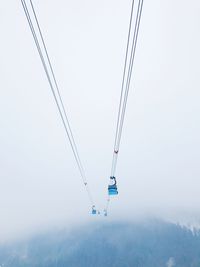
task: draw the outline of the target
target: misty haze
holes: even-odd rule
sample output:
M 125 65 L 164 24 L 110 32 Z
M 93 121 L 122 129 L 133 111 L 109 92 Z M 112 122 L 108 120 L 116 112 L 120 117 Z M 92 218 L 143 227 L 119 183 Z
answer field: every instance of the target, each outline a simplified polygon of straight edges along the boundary
M 86 0 L 56 0 L 18 0 L 16 1 L 2 1 L 0 11 L 0 26 L 1 34 L 0 65 L 1 80 L 0 95 L 0 267 L 155 267 L 200 267 L 200 199 L 199 195 L 200 183 L 200 144 L 199 101 L 200 97 L 199 50 L 200 2 L 196 0 L 189 1 L 105 0 L 98 1 Z

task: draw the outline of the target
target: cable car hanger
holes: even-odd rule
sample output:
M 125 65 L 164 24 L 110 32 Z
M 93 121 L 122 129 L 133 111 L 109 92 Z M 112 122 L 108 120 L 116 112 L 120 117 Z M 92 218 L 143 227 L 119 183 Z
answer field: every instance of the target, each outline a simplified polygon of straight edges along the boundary
M 110 196 L 118 195 L 117 181 L 115 175 L 120 146 L 123 127 L 128 97 L 130 86 L 130 84 L 135 56 L 137 42 L 140 23 L 143 5 L 143 0 L 138 0 L 137 11 L 136 15 L 135 22 L 133 22 L 134 12 L 135 1 L 133 0 L 132 3 L 130 19 L 129 27 L 127 44 L 126 49 L 125 63 L 124 64 L 123 75 L 121 88 L 120 101 L 118 111 L 117 122 L 114 145 L 112 161 L 111 172 L 108 188 L 108 195 L 105 209 L 104 210 L 104 215 L 107 216 L 110 200 Z M 128 56 L 129 54 L 129 65 L 127 69 Z M 133 34 L 131 41 L 131 33 L 133 27 Z

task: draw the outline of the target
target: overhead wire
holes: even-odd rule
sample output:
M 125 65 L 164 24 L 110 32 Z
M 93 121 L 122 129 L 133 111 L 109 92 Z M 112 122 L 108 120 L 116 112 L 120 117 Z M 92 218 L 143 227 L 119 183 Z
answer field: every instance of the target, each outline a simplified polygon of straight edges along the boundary
M 114 154 L 117 154 L 113 169 L 113 171 L 110 176 L 114 176 L 115 175 L 117 159 L 118 154 L 120 145 L 123 127 L 124 122 L 125 114 L 127 103 L 130 86 L 130 84 L 132 73 L 133 65 L 135 57 L 136 46 L 138 37 L 139 26 L 141 17 L 142 8 L 143 4 L 143 0 L 139 0 L 138 8 L 137 13 L 135 26 L 133 38 L 133 44 L 131 49 L 131 53 L 128 71 L 128 73 L 124 98 L 121 114 L 120 123 L 120 127 L 119 125 L 117 140 L 115 148 L 114 147 Z M 115 153 L 116 152 L 117 150 L 117 153 Z
M 42 45 L 43 45 L 43 49 L 46 55 L 47 62 L 49 65 L 49 71 L 48 69 L 37 35 L 30 14 L 25 0 L 21 0 L 22 5 L 29 25 L 33 38 L 39 54 L 40 58 L 50 86 L 54 99 L 60 115 L 64 128 L 70 143 L 71 148 L 73 153 L 83 182 L 90 202 L 90 203 L 94 209 L 96 206 L 94 203 L 93 197 L 90 190 L 86 177 L 83 167 L 74 138 L 71 128 L 63 102 L 58 85 L 52 65 L 46 45 L 44 39 L 38 19 L 34 8 L 32 0 L 30 0 L 30 3 L 34 17 L 35 19 Z M 51 72 L 55 86 L 55 90 L 50 76 L 50 75 Z M 49 72 L 50 69 L 50 74 Z M 57 91 L 57 96 L 56 94 Z
M 39 30 L 39 32 L 43 45 L 46 55 L 50 68 L 53 78 L 56 88 L 59 98 L 64 114 L 64 116 L 66 120 L 68 127 L 69 131 L 74 147 L 76 151 L 77 156 L 82 169 L 83 169 L 80 158 L 78 151 L 73 135 L 69 122 L 65 108 L 63 102 L 58 85 L 58 83 L 56 79 L 55 75 L 51 62 L 47 49 L 43 36 L 39 22 L 33 4 L 32 0 L 30 0 L 31 5 L 37 26 Z
M 111 177 L 114 177 L 115 175 L 119 151 L 121 139 L 123 127 L 125 115 L 127 103 L 130 86 L 130 83 L 132 75 L 133 65 L 135 57 L 135 54 L 137 42 L 140 23 L 143 5 L 143 0 L 139 0 L 138 3 L 133 36 L 130 55 L 128 71 L 126 79 L 126 85 L 125 82 L 126 71 L 127 69 L 127 60 L 129 51 L 130 41 L 131 30 L 133 21 L 134 3 L 134 0 L 132 1 L 132 5 L 131 12 L 129 27 L 127 44 L 126 51 L 125 61 L 124 66 L 122 82 L 119 107 L 118 111 L 117 124 L 115 136 L 114 148 L 112 162 L 111 173 Z M 106 206 L 104 210 L 105 213 L 107 214 L 108 209 L 110 201 L 110 196 L 108 195 Z M 124 89 L 124 83 L 125 87 Z
M 64 116 L 66 120 L 68 128 L 68 133 L 70 134 L 73 145 L 77 156 L 82 173 L 84 177 L 84 183 L 87 187 L 87 191 L 88 189 L 87 183 L 84 170 L 79 154 L 76 143 L 75 142 L 71 127 L 69 123 L 69 122 L 65 108 L 63 102 L 58 85 L 55 75 L 47 49 L 43 36 L 41 29 L 36 13 L 32 0 L 30 0 L 31 6 L 39 32 L 46 55 L 50 68 L 53 78 L 56 88 L 61 105 L 63 110 Z M 89 192 L 88 192 L 90 195 L 92 195 Z M 89 197 L 92 198 L 91 196 Z M 94 204 L 93 206 L 95 206 Z
M 112 177 L 113 169 L 114 159 L 115 155 L 119 152 L 116 150 L 116 146 L 118 138 L 118 134 L 120 122 L 121 113 L 122 103 L 124 92 L 124 85 L 126 73 L 127 63 L 128 58 L 129 46 L 131 32 L 133 16 L 134 5 L 135 1 L 133 0 L 132 1 L 131 12 L 129 25 L 128 36 L 126 50 L 125 60 L 124 64 L 123 73 L 122 83 L 121 87 L 120 102 L 118 111 L 117 124 L 115 136 L 114 149 L 113 158 L 111 171 L 111 175 Z

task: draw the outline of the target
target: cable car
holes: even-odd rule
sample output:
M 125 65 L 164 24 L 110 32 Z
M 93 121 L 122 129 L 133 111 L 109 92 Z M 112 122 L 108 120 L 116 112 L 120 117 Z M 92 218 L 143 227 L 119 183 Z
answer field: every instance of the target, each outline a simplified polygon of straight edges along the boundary
M 107 217 L 107 212 L 108 211 L 104 210 L 104 216 Z
M 111 195 L 118 195 L 117 186 L 116 178 L 113 176 L 114 177 L 110 177 L 111 183 L 113 183 L 109 185 L 108 188 L 108 194 Z
M 97 213 L 96 208 L 95 210 L 95 206 L 92 206 L 92 215 L 96 215 Z

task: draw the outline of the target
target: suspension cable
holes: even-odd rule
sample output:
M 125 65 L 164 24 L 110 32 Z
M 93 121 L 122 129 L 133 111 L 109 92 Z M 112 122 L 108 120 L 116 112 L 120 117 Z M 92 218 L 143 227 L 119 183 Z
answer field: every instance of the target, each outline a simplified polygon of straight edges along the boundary
M 66 133 L 70 143 L 79 171 L 83 182 L 87 192 L 90 203 L 94 208 L 95 206 L 91 192 L 89 187 L 83 167 L 80 158 L 76 144 L 73 135 L 69 122 L 63 102 L 55 75 L 50 59 L 48 52 L 42 33 L 36 13 L 33 4 L 31 0 L 30 1 L 31 6 L 39 33 L 42 42 L 41 42 L 46 55 L 47 61 L 47 64 L 46 63 L 45 60 L 34 26 L 25 0 L 21 0 L 22 5 L 29 25 L 33 38 L 39 54 L 43 67 L 45 72 L 55 101 Z M 49 67 L 55 86 L 55 90 L 47 66 L 48 63 Z M 55 91 L 56 88 L 56 93 Z M 56 94 L 57 91 L 57 96 Z
M 129 64 L 127 79 L 126 83 L 126 87 L 124 95 L 122 111 L 121 110 L 120 125 L 117 134 L 117 140 L 114 148 L 114 152 L 113 154 L 115 155 L 112 173 L 111 172 L 111 176 L 113 176 L 115 175 L 117 160 L 119 150 L 121 139 L 124 121 L 126 108 L 127 104 L 128 96 L 130 87 L 130 83 L 132 75 L 133 63 L 134 63 L 136 47 L 138 36 L 139 27 L 140 23 L 142 8 L 143 4 L 143 0 L 139 0 L 137 12 L 136 21 L 134 30 L 133 41 L 131 50 L 131 54 Z
M 139 0 L 138 3 L 137 12 L 136 16 L 133 36 L 132 41 L 130 57 L 129 62 L 128 73 L 126 79 L 126 85 L 125 82 L 125 78 L 127 69 L 127 59 L 129 51 L 130 41 L 131 30 L 133 22 L 134 0 L 132 2 L 132 4 L 131 13 L 129 26 L 128 37 L 125 60 L 123 75 L 121 91 L 119 108 L 118 111 L 118 115 L 116 131 L 115 136 L 114 148 L 112 162 L 111 173 L 111 177 L 115 176 L 116 169 L 121 139 L 124 121 L 127 103 L 130 85 L 132 75 L 133 65 L 135 57 L 135 54 L 137 42 L 140 23 L 143 5 L 143 0 Z M 110 200 L 110 196 L 108 195 L 106 206 L 104 210 L 106 214 L 109 206 Z M 124 83 L 125 87 L 124 89 Z
M 129 47 L 130 38 L 132 25 L 133 14 L 134 4 L 134 2 L 136 1 L 132 0 L 132 3 L 131 12 L 129 26 L 128 37 L 127 41 L 126 52 L 124 66 L 122 82 L 121 88 L 120 101 L 118 112 L 117 123 L 115 137 L 114 147 L 114 151 L 118 151 L 116 150 L 115 150 L 117 142 L 118 136 L 119 126 L 120 122 L 121 112 L 122 103 L 124 92 L 124 85 L 126 72 L 127 64 L 128 55 Z M 114 161 L 114 157 L 115 153 L 113 153 L 113 158 L 111 171 L 111 175 L 112 177 L 112 172 Z
M 74 147 L 76 151 L 77 156 L 82 169 L 83 169 L 80 158 L 75 141 L 73 135 L 69 122 L 65 108 L 63 102 L 58 85 L 53 68 L 51 62 L 47 49 L 43 36 L 39 22 L 33 4 L 32 0 L 30 0 L 31 6 L 37 25 L 42 42 L 46 56 L 48 61 L 53 78 L 56 88 L 61 105 L 61 106 L 63 110 L 64 116 L 66 120 L 68 127 L 69 131 Z

